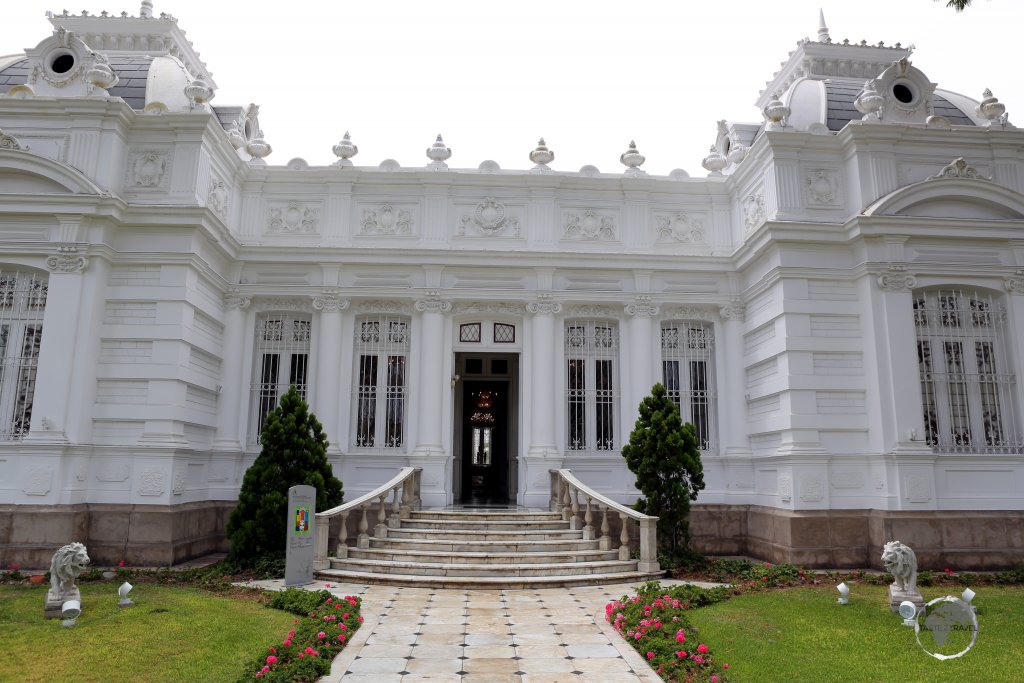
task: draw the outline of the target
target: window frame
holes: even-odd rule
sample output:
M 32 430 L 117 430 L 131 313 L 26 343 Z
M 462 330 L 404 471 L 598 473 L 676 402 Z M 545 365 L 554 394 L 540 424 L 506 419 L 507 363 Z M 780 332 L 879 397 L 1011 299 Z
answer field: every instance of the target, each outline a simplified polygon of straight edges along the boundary
M 311 314 L 279 311 L 269 311 L 257 314 L 254 329 L 254 349 L 250 397 L 250 415 L 247 439 L 250 444 L 260 444 L 264 420 L 280 402 L 280 398 L 294 384 L 303 400 L 308 400 L 313 326 Z M 271 374 L 274 381 L 267 381 Z
M 695 426 L 699 447 L 703 453 L 716 452 L 718 448 L 718 415 L 716 357 L 714 326 L 710 322 L 686 320 L 664 320 L 659 327 L 659 344 L 661 364 L 661 381 L 668 395 L 679 409 L 683 423 L 691 423 Z M 674 365 L 676 371 L 674 383 L 668 369 Z M 702 409 L 704 413 L 703 419 L 697 418 L 695 412 Z M 703 387 L 694 386 L 702 375 Z
M 564 386 L 565 431 L 564 440 L 566 452 L 576 454 L 604 454 L 617 451 L 622 439 L 619 428 L 621 389 L 619 364 L 619 323 L 615 320 L 595 320 L 567 319 L 564 326 L 565 341 Z M 582 422 L 573 419 L 577 415 Z
M 353 376 L 351 447 L 361 452 L 372 451 L 403 453 L 408 449 L 410 354 L 412 335 L 411 317 L 403 315 L 372 314 L 358 316 L 355 322 L 353 361 L 355 367 Z M 365 412 L 372 404 L 372 413 Z

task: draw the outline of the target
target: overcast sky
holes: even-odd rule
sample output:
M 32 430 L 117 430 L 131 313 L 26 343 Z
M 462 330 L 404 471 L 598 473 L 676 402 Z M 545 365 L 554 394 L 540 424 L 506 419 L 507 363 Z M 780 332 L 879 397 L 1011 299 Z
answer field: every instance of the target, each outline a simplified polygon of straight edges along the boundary
M 237 3 L 189 0 L 155 0 L 154 11 L 172 13 L 206 62 L 219 87 L 213 105 L 260 104 L 260 121 L 274 152 L 266 161 L 280 165 L 298 156 L 317 166 L 335 161 L 331 148 L 347 129 L 360 149 L 355 165 L 375 165 L 390 157 L 407 167 L 427 164 L 424 152 L 439 131 L 452 149 L 451 168 L 475 168 L 489 158 L 505 169 L 529 169 L 528 154 L 542 135 L 556 155 L 552 168 L 569 172 L 591 163 L 604 172 L 621 172 L 619 157 L 633 138 L 647 159 L 644 170 L 659 175 L 681 167 L 694 176 L 706 174 L 699 164 L 716 135 L 716 120 L 756 122 L 762 119 L 752 102 L 800 38 L 816 36 L 820 4 L 834 41 L 915 44 L 913 63 L 942 88 L 979 98 L 987 86 L 1006 106 L 1011 121 L 1024 126 L 1024 83 L 1021 79 L 1023 0 L 975 0 L 975 6 L 960 14 L 933 0 L 779 0 L 585 0 L 352 0 Z M 51 34 L 44 11 L 139 12 L 139 5 L 50 5 L 51 0 L 8 0 L 0 24 L 0 55 L 21 52 Z

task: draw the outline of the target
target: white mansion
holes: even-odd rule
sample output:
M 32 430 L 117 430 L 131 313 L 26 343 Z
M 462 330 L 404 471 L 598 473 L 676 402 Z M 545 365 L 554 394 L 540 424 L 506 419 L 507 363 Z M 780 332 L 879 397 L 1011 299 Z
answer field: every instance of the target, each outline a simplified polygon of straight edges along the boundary
M 350 499 L 388 480 L 403 466 L 421 466 L 425 506 L 471 501 L 548 507 L 551 468 L 564 468 L 611 498 L 629 502 L 636 494 L 620 453 L 643 397 L 662 381 L 702 439 L 706 483 L 692 518 L 699 549 L 836 567 L 876 563 L 882 543 L 895 537 L 916 548 L 921 563 L 983 568 L 1024 560 L 1024 385 L 1016 378 L 1024 357 L 1024 138 L 989 92 L 980 101 L 937 88 L 902 47 L 832 42 L 826 28 L 799 44 L 756 101 L 763 119 L 751 124 L 719 122 L 705 177 L 647 175 L 635 146 L 622 154 L 623 173 L 557 170 L 543 141 L 530 155 L 530 170 L 448 168 L 449 152 L 439 135 L 421 167 L 354 165 L 357 148 L 345 137 L 332 166 L 270 165 L 256 106 L 211 106 L 216 84 L 171 15 L 154 16 L 148 0 L 138 16 L 54 15 L 38 46 L 0 60 L 0 562 L 41 566 L 57 544 L 83 540 L 95 561 L 167 564 L 225 548 L 224 525 L 246 468 L 258 454 L 260 422 L 290 384 L 302 391 L 330 435 L 330 459 Z

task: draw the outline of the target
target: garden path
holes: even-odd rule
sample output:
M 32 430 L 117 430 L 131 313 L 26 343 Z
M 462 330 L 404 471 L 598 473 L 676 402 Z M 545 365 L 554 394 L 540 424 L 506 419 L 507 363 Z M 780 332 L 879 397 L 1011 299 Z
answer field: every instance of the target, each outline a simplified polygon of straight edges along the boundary
M 395 586 L 315 582 L 305 588 L 312 590 L 326 589 L 339 596 L 358 595 L 363 599 L 362 614 L 365 621 L 348 646 L 334 659 L 331 671 L 319 683 L 419 683 L 447 681 L 454 683 L 659 683 L 660 679 L 639 654 L 604 621 L 604 604 L 634 591 L 637 583 L 550 589 L 488 590 L 409 588 Z M 280 590 L 282 581 L 255 581 L 256 586 Z

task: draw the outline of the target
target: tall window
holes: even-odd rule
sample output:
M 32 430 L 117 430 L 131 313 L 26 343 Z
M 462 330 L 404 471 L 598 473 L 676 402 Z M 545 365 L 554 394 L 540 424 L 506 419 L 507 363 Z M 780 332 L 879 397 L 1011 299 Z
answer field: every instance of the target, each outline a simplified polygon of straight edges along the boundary
M 355 447 L 402 449 L 405 444 L 408 358 L 410 339 L 409 319 L 401 317 L 378 316 L 361 318 L 356 321 L 356 380 L 354 388 L 355 422 Z
M 1024 444 L 1013 393 L 1016 380 L 1005 340 L 1005 310 L 1000 302 L 983 293 L 955 291 L 916 292 L 913 304 L 926 442 L 938 451 L 953 452 L 998 452 L 1019 451 Z
M 618 329 L 616 323 L 603 321 L 568 321 L 565 334 L 566 378 L 566 451 L 613 451 L 616 445 L 615 424 L 618 406 L 617 366 L 618 352 Z
M 715 449 L 717 408 L 715 397 L 714 354 L 714 341 L 712 329 L 708 324 L 670 321 L 662 323 L 661 338 L 662 380 L 668 395 L 679 407 L 682 420 L 694 424 L 700 449 L 706 451 Z
M 272 313 L 258 317 L 256 327 L 253 383 L 251 389 L 250 437 L 252 442 L 258 442 L 266 416 L 277 406 L 280 396 L 294 384 L 303 399 L 307 398 L 309 356 L 311 333 L 311 322 L 307 316 L 284 313 Z
M 31 417 L 48 284 L 46 278 L 38 275 L 0 269 L 0 440 L 21 440 L 29 433 Z

